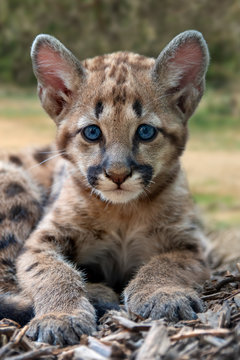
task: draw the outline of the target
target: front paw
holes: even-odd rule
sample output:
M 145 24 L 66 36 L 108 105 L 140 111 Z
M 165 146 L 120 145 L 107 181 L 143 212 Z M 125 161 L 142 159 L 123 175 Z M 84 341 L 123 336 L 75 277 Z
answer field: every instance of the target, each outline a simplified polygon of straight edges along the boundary
M 62 313 L 49 313 L 45 315 L 38 317 L 34 318 L 29 324 L 29 328 L 26 334 L 32 340 L 51 344 L 64 346 L 67 345 L 73 345 L 79 343 L 80 337 L 84 334 L 91 335 L 96 329 L 95 313 L 88 311 L 80 311 L 77 315 Z
M 133 294 L 128 294 L 127 290 L 125 294 L 125 304 L 130 314 L 134 314 L 139 315 L 144 318 L 148 318 L 155 319 L 165 318 L 169 321 L 176 322 L 180 320 L 192 320 L 197 319 L 197 312 L 203 312 L 203 306 L 202 302 L 199 298 L 196 293 L 191 290 L 185 291 L 179 291 L 173 292 L 172 289 L 168 291 L 168 289 L 159 289 L 152 292 L 144 290 L 144 289 Z

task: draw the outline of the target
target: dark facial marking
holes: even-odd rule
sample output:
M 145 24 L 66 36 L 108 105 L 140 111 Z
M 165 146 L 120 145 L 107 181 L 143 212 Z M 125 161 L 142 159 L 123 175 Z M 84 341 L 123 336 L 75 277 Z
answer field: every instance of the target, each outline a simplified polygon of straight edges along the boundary
M 117 70 L 116 65 L 113 65 L 109 73 L 109 77 L 113 78 L 115 75 L 116 70 L 116 68 Z
M 123 94 L 118 94 L 118 96 L 117 94 L 113 100 L 113 104 L 115 107 L 117 103 L 124 105 L 126 101 L 126 96 Z
M 69 161 L 72 161 L 72 158 L 69 154 L 63 153 L 60 155 L 65 159 Z
M 42 252 L 42 250 L 40 249 L 33 249 L 32 252 L 33 253 L 37 254 Z
M 2 220 L 3 222 L 6 217 L 6 215 L 2 213 L 0 213 L 0 224 L 1 224 Z
M 9 197 L 13 197 L 21 193 L 25 192 L 25 190 L 21 185 L 16 182 L 13 182 L 11 183 L 6 187 L 5 192 L 6 197 L 11 198 Z
M 117 85 L 121 85 L 125 83 L 126 81 L 126 76 L 123 75 L 125 74 L 120 73 L 118 76 L 117 80 L 116 81 Z
M 66 149 L 66 148 L 68 144 L 76 134 L 75 132 L 75 134 L 71 134 L 70 132 L 65 129 L 65 130 L 62 134 L 57 140 L 58 149 Z M 67 157 L 65 156 L 61 155 L 64 157 Z
M 131 167 L 132 171 L 136 171 L 136 172 L 140 173 L 143 181 L 144 186 L 147 186 L 151 180 L 153 175 L 153 170 L 152 166 L 148 165 L 143 165 L 139 164 L 132 160 L 128 160 L 129 162 L 129 166 Z
M 98 101 L 95 108 L 95 114 L 96 118 L 99 118 L 100 115 L 103 111 L 103 105 L 101 101 Z
M 97 185 L 98 177 L 103 171 L 103 167 L 100 165 L 96 165 L 98 166 L 90 166 L 88 169 L 87 174 L 87 178 L 90 185 L 94 187 Z
M 169 140 L 172 144 L 176 144 L 178 143 L 178 139 L 177 136 L 176 136 L 173 134 L 166 131 L 165 129 L 161 128 L 157 128 L 160 133 L 162 133 L 163 136 L 169 139 Z
M 7 235 L 3 235 L 0 239 L 0 250 L 2 250 L 7 247 L 14 244 L 18 244 L 17 243 L 15 236 L 12 234 L 5 234 Z
M 112 91 L 113 104 L 115 107 L 117 103 L 123 105 L 126 103 L 127 94 L 126 93 L 126 86 L 113 86 Z
M 28 272 L 30 271 L 39 265 L 39 262 L 36 262 L 32 264 L 28 267 L 27 268 L 25 271 Z
M 133 105 L 133 109 L 135 112 L 137 116 L 137 117 L 141 117 L 142 113 L 142 106 L 140 101 L 138 100 L 136 100 Z
M 105 71 L 102 75 L 101 82 L 102 85 L 106 79 L 106 76 Z
M 117 85 L 120 85 L 126 82 L 127 78 L 128 71 L 126 66 L 124 65 L 122 65 L 118 70 L 118 74 L 116 80 Z
M 41 270 L 37 272 L 37 273 L 33 275 L 33 277 L 37 277 L 43 274 L 45 271 L 44 269 Z
M 29 217 L 29 213 L 27 209 L 26 208 L 19 205 L 15 205 L 17 206 L 13 206 L 10 210 L 8 218 L 12 221 L 17 222 L 21 222 L 19 221 L 25 220 Z
M 128 53 L 124 53 L 120 55 L 119 56 L 116 61 L 116 63 L 119 67 L 120 64 L 128 62 L 129 57 Z
M 185 131 L 181 137 L 181 138 L 174 134 L 169 132 L 162 128 L 158 128 L 158 131 L 162 133 L 162 135 L 170 141 L 172 145 L 174 145 L 178 151 L 177 154 L 179 156 L 181 155 L 185 147 L 186 142 L 188 137 L 188 130 L 189 129 L 185 128 Z
M 112 96 L 114 97 L 116 93 L 117 89 L 114 85 L 112 89 Z
M 141 174 L 144 185 L 145 186 L 147 186 L 151 180 L 153 175 L 153 168 L 149 165 L 138 165 L 137 167 L 137 171 Z
M 9 161 L 13 163 L 18 166 L 22 166 L 23 164 L 19 157 L 12 155 L 10 156 L 9 157 Z

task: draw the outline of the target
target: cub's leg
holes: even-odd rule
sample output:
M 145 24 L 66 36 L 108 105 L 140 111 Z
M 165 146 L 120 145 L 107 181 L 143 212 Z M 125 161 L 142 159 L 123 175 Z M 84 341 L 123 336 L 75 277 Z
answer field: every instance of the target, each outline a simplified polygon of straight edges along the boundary
M 171 321 L 177 321 L 183 319 L 197 319 L 196 312 L 201 312 L 203 309 L 202 303 L 197 294 L 198 285 L 208 278 L 208 271 L 206 265 L 202 259 L 202 255 L 187 251 L 172 251 L 159 256 L 154 257 L 149 263 L 141 267 L 134 279 L 130 282 L 124 292 L 125 304 L 129 312 L 147 318 L 158 319 L 164 317 Z
M 50 222 L 48 215 L 26 243 L 25 252 L 19 258 L 17 266 L 18 270 L 18 276 L 22 287 L 33 300 L 36 317 L 30 323 L 27 335 L 34 340 L 61 345 L 78 343 L 82 334 L 90 334 L 95 330 L 96 322 L 94 309 L 87 297 L 87 293 L 81 272 L 76 270 L 66 259 L 68 253 L 74 254 L 74 234 L 69 230 L 67 235 L 64 234 L 64 230 L 54 225 L 54 220 Z

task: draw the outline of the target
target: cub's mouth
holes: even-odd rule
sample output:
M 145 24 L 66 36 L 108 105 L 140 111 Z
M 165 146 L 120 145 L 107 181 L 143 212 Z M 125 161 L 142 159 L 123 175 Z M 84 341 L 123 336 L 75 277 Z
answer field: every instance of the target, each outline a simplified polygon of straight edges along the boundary
M 101 200 L 114 203 L 127 203 L 132 200 L 137 198 L 144 192 L 142 188 L 137 191 L 133 191 L 120 188 L 116 188 L 112 190 L 109 189 L 101 190 L 94 188 L 93 190 L 101 199 Z
M 147 165 L 137 165 L 134 163 L 135 166 L 128 166 L 121 164 L 110 164 L 113 166 L 106 168 L 103 166 L 97 166 L 88 168 L 88 174 L 87 179 L 92 188 L 94 193 L 98 195 L 103 201 L 109 201 L 113 203 L 126 203 L 132 200 L 138 198 L 142 194 L 146 193 L 149 186 L 152 181 L 153 170 L 151 166 Z

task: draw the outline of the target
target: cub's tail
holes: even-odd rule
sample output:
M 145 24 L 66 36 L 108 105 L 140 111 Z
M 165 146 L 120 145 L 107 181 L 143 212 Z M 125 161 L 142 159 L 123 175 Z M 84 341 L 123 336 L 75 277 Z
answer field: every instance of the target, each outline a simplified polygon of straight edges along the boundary
M 41 177 L 33 174 L 30 170 L 34 165 L 34 159 L 30 155 L 20 156 L 4 154 L 0 154 L 0 319 L 5 318 L 14 320 L 21 325 L 25 324 L 33 317 L 34 313 L 33 308 L 29 300 L 25 299 L 21 293 L 16 274 L 16 260 L 26 240 L 40 219 L 43 213 L 43 208 L 47 194 L 47 190 L 48 184 L 41 183 Z M 39 173 L 43 170 L 38 166 L 34 171 Z M 32 162 L 28 158 L 33 159 Z

